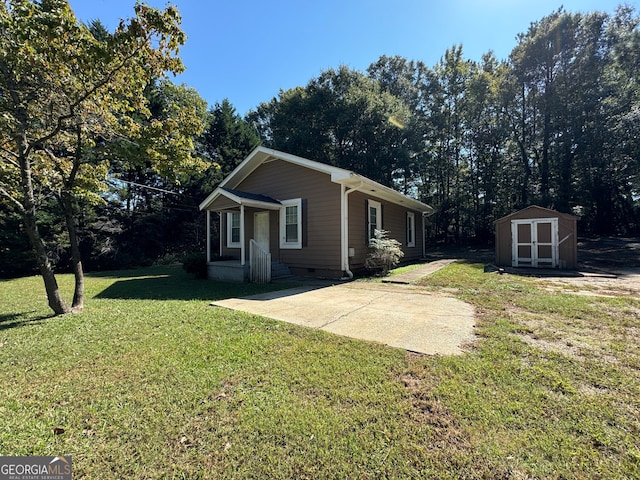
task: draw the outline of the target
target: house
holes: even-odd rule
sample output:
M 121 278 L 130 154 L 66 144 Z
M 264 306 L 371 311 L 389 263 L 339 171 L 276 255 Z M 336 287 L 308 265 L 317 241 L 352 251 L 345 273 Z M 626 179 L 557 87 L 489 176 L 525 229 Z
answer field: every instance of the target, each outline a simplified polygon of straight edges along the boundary
M 284 269 L 296 275 L 330 278 L 351 278 L 354 271 L 363 269 L 369 242 L 376 229 L 387 230 L 389 237 L 401 242 L 407 263 L 424 257 L 424 218 L 434 212 L 431 207 L 351 171 L 263 147 L 258 147 L 199 205 L 207 214 L 207 257 L 209 278 L 228 281 L 270 281 L 272 269 Z M 212 261 L 211 221 L 219 221 L 220 239 L 217 254 L 228 261 Z
M 496 265 L 503 266 L 545 268 L 573 269 L 577 268 L 577 221 L 578 217 L 568 214 L 533 205 L 499 219 L 495 221 Z

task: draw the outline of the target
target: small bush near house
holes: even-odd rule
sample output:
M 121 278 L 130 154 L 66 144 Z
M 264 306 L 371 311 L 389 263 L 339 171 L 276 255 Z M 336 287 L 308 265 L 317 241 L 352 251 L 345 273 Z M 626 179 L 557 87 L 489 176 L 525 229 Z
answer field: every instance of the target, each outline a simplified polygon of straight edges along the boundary
M 375 274 L 383 276 L 388 274 L 389 270 L 397 266 L 404 254 L 401 248 L 401 243 L 394 239 L 388 238 L 388 232 L 384 230 L 375 230 L 375 238 L 371 239 L 370 244 L 370 252 L 365 261 L 365 267 Z
M 202 253 L 194 253 L 185 256 L 182 261 L 183 265 L 183 268 L 187 273 L 192 274 L 198 279 L 207 279 L 207 266 L 206 255 Z

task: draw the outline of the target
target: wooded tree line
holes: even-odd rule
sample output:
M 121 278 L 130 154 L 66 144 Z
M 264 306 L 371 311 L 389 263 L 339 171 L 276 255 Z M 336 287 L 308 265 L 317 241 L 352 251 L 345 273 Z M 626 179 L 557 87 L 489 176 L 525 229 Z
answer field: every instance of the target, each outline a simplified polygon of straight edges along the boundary
M 490 51 L 478 62 L 465 59 L 462 46 L 453 46 L 432 69 L 419 61 L 383 56 L 364 73 L 342 67 L 324 72 L 305 86 L 281 92 L 277 98 L 262 104 L 249 117 L 268 146 L 356 171 L 389 186 L 395 186 L 436 208 L 428 229 L 431 238 L 459 241 L 474 239 L 485 242 L 493 237 L 493 220 L 533 203 L 580 216 L 579 228 L 583 235 L 628 234 L 640 231 L 640 36 L 638 15 L 632 8 L 621 7 L 614 13 L 567 13 L 561 9 L 532 24 L 527 32 L 521 34 L 508 60 L 498 61 Z
M 491 241 L 494 219 L 533 203 L 580 215 L 579 228 L 583 234 L 637 234 L 640 230 L 640 18 L 633 8 L 621 7 L 613 14 L 555 12 L 535 23 L 519 37 L 509 58 L 501 62 L 490 51 L 477 62 L 465 59 L 462 46 L 453 46 L 432 68 L 419 61 L 383 56 L 364 72 L 342 67 L 325 71 L 304 86 L 284 91 L 242 118 L 227 100 L 210 108 L 194 89 L 173 84 L 165 75 L 183 70 L 176 50 L 184 40 L 177 9 L 156 10 L 139 4 L 134 16 L 109 33 L 97 20 L 86 26 L 76 20 L 66 0 L 13 0 L 0 3 L 3 34 L 0 44 L 0 276 L 69 269 L 81 279 L 82 267 L 94 270 L 168 261 L 205 247 L 204 220 L 196 205 L 258 144 L 350 169 L 427 202 L 437 210 L 427 227 L 431 241 Z

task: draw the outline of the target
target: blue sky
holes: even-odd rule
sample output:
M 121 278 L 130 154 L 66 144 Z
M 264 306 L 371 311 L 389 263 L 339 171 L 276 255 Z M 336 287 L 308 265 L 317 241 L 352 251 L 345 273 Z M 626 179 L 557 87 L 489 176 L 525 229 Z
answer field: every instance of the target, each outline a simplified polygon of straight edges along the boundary
M 611 14 L 622 1 L 611 0 L 320 0 L 173 0 L 181 13 L 187 42 L 180 52 L 187 71 L 172 81 L 192 86 L 211 106 L 227 97 L 241 115 L 278 95 L 279 90 L 304 85 L 323 70 L 344 65 L 363 71 L 382 55 L 400 55 L 408 59 L 421 60 L 429 66 L 435 65 L 450 46 L 462 43 L 465 58 L 478 61 L 483 53 L 493 50 L 499 59 L 505 59 L 516 44 L 516 34 L 526 32 L 530 24 L 562 6 L 569 12 L 605 11 Z M 135 0 L 70 0 L 78 19 L 85 21 L 100 19 L 111 31 L 121 18 L 132 17 Z M 148 5 L 164 8 L 166 0 L 147 0 Z M 626 0 L 627 4 L 640 9 L 640 0 Z

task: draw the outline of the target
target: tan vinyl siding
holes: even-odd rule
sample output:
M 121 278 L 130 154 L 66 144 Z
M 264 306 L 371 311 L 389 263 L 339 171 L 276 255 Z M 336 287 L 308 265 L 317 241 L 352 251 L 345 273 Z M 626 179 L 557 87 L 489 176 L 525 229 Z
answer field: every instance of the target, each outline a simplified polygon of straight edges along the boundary
M 235 188 L 239 190 L 265 195 L 280 200 L 302 198 L 302 227 L 303 249 L 280 249 L 279 212 L 272 211 L 270 217 L 270 238 L 272 258 L 293 268 L 340 270 L 341 266 L 340 237 L 340 185 L 331 182 L 329 175 L 280 160 L 275 160 L 261 165 Z M 253 220 L 246 223 L 253 228 Z M 247 232 L 247 242 L 250 237 Z
M 422 257 L 423 231 L 423 221 L 421 212 L 409 210 L 399 205 L 385 201 L 361 192 L 355 192 L 349 195 L 349 247 L 354 249 L 355 256 L 348 259 L 353 271 L 363 268 L 368 249 L 367 227 L 368 223 L 368 214 L 367 203 L 369 199 L 382 203 L 382 229 L 387 231 L 389 238 L 397 239 L 402 245 L 402 249 L 405 254 L 402 262 L 409 262 L 418 260 Z M 406 224 L 407 212 L 413 212 L 415 219 L 415 247 L 407 247 L 407 231 Z

